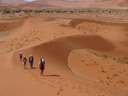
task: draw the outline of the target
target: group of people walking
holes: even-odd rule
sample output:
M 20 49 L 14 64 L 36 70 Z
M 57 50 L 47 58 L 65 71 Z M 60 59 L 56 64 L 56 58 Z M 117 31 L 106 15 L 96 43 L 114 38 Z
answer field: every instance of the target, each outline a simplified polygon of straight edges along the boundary
M 43 73 L 45 66 L 45 60 L 44 59 L 40 59 L 39 63 L 39 67 L 41 71 L 41 75 L 43 75 Z M 23 60 L 24 69 L 26 69 L 27 59 L 24 55 L 24 57 L 22 56 L 22 52 L 21 51 L 19 55 L 21 63 Z M 31 54 L 29 58 L 30 67 L 33 68 L 34 58 Z

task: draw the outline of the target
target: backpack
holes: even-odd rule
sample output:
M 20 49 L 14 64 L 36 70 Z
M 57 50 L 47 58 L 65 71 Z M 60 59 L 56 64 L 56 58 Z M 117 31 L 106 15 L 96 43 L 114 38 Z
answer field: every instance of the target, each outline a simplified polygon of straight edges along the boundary
M 19 57 L 22 58 L 22 54 L 20 54 Z
M 22 60 L 25 62 L 27 62 L 27 59 L 25 58 Z

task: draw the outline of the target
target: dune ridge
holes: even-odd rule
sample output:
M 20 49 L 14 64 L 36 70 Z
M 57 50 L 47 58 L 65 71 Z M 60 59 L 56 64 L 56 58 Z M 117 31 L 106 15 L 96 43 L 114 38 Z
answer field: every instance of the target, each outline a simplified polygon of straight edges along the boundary
M 23 22 L 24 21 L 13 21 L 15 22 L 10 22 L 0 23 L 0 32 L 3 31 L 5 31 L 15 29 L 21 26 L 22 26 Z
M 127 88 L 127 63 L 123 61 L 126 60 L 128 51 L 127 52 L 127 47 L 121 43 L 127 41 L 126 34 L 128 29 L 124 30 L 127 26 L 122 27 L 122 24 L 117 26 L 101 24 L 94 21 L 90 21 L 94 23 L 93 24 L 85 20 L 85 21 L 81 23 L 82 19 L 62 19 L 60 18 L 26 17 L 23 19 L 17 18 L 16 21 L 20 20 L 23 21 L 23 25 L 18 28 L 13 28 L 16 30 L 8 30 L 11 32 L 15 32 L 18 34 L 5 36 L 6 39 L 0 38 L 0 47 L 1 51 L 0 61 L 3 62 L 0 66 L 1 73 L 3 78 L 0 81 L 3 82 L 0 88 L 1 89 L 0 94 L 5 96 L 14 95 L 22 96 L 27 94 L 33 96 L 37 95 L 40 96 L 44 95 L 55 96 L 66 96 L 70 95 L 77 96 L 97 96 L 101 95 L 108 96 L 127 96 L 128 93 Z M 25 55 L 28 58 L 30 54 L 34 56 L 34 67 L 32 70 L 30 67 L 29 62 L 27 62 L 27 68 L 25 71 L 23 68 L 23 62 L 20 62 L 19 57 L 19 52 L 22 52 L 24 57 Z M 44 77 L 40 76 L 39 61 L 43 57 L 46 61 L 46 67 L 44 73 Z M 90 78 L 84 78 L 80 76 L 73 73 L 69 66 L 69 65 L 82 75 L 83 74 Z M 106 84 L 105 80 L 110 80 L 106 78 L 107 74 L 110 74 L 110 78 L 111 82 L 106 82 L 111 84 L 110 85 Z M 10 19 L 4 19 L 3 21 L 7 22 L 11 22 L 16 19 L 14 18 Z M 99 82 L 96 76 L 99 75 L 105 83 Z M 94 32 L 96 30 L 88 30 L 89 28 L 96 29 L 96 27 L 103 30 Z M 69 26 L 71 21 L 78 21 L 79 22 L 71 24 L 75 27 Z M 126 80 L 120 81 L 117 85 L 117 80 L 122 80 L 123 77 Z M 120 37 L 120 39 L 116 38 L 115 40 L 115 36 Z M 6 89 L 10 90 L 7 94 Z M 111 77 L 113 73 L 115 77 Z M 116 86 L 111 85 L 112 82 Z M 120 33 L 117 35 L 116 35 L 118 31 Z M 82 71 L 84 67 L 86 70 Z M 20 88 L 17 87 L 21 84 Z M 91 74 L 94 72 L 96 74 Z M 116 55 L 117 57 L 112 56 Z M 78 25 L 80 28 L 78 29 Z M 7 84 L 6 86 L 3 84 Z M 64 26 L 60 25 L 66 25 Z
M 40 44 L 30 48 L 22 50 L 19 51 L 14 53 L 13 57 L 14 61 L 13 62 L 17 63 L 15 64 L 20 64 L 20 63 L 17 56 L 18 56 L 19 52 L 22 51 L 24 55 L 25 56 L 29 57 L 29 54 L 33 54 L 34 57 L 35 55 L 35 68 L 34 70 L 38 72 L 39 72 L 38 66 L 38 62 L 42 56 L 42 58 L 45 58 L 47 66 L 47 69 L 45 70 L 49 70 L 50 74 L 55 74 L 55 76 L 59 76 L 63 78 L 69 78 L 70 76 L 74 76 L 72 77 L 76 78 L 72 71 L 68 65 L 68 57 L 70 53 L 71 52 L 76 49 L 81 49 L 85 48 L 90 49 L 103 51 L 107 52 L 111 52 L 114 48 L 115 46 L 110 43 L 104 39 L 98 36 L 92 35 L 94 36 L 73 35 L 75 36 L 70 36 L 56 39 L 45 43 Z M 114 87 L 115 90 L 120 90 L 119 93 L 115 93 L 118 94 L 119 94 L 123 92 L 123 94 L 127 94 L 128 93 L 123 90 L 119 88 L 115 89 Z M 31 73 L 29 74 L 33 74 L 33 72 L 29 70 L 27 71 Z M 87 80 L 91 80 L 92 79 L 86 78 Z M 45 74 L 49 74 L 47 71 Z M 109 91 L 108 93 L 105 93 L 110 95 Z M 21 66 L 22 67 L 21 65 L 17 65 L 17 66 Z M 107 90 L 110 88 L 108 87 L 109 88 L 105 90 Z M 39 76 L 35 77 L 38 78 L 38 77 Z M 52 83 L 51 86 L 53 86 Z M 94 82 L 93 79 L 92 81 Z M 112 95 L 115 96 L 117 95 Z M 13 66 L 15 66 L 14 64 Z M 104 86 L 103 84 L 102 86 Z M 112 92 L 111 94 L 113 94 Z M 97 42 L 94 42 L 95 41 Z M 102 46 L 103 45 L 105 46 Z
M 71 74 L 71 71 L 68 66 L 67 63 L 68 65 L 68 56 L 72 50 L 78 49 L 82 49 L 84 48 L 96 50 L 105 51 L 112 51 L 115 47 L 114 45 L 110 43 L 106 40 L 98 36 L 89 36 L 77 35 L 73 35 L 75 36 L 71 36 L 55 39 L 57 40 L 54 40 L 38 45 L 34 47 L 29 48 L 31 49 L 21 50 L 23 52 L 24 56 L 30 57 L 28 56 L 31 54 L 33 54 L 35 56 L 36 60 L 40 60 L 40 58 L 45 58 L 46 62 L 47 62 L 47 66 L 52 66 L 53 68 L 57 68 L 57 70 L 68 70 L 64 73 L 60 73 L 64 75 L 65 75 L 66 72 L 70 72 Z M 19 52 L 19 51 L 15 53 L 14 56 L 16 59 L 13 60 L 17 62 L 19 62 L 16 60 L 18 60 L 17 56 Z M 38 64 L 38 61 L 36 61 L 36 64 Z M 54 65 L 51 64 L 53 63 Z
M 69 26 L 74 27 L 78 25 L 79 24 L 83 23 L 84 22 L 93 23 L 97 23 L 105 25 L 114 26 L 128 26 L 128 23 L 114 23 L 108 22 L 98 21 L 86 19 L 73 19 L 69 24 Z

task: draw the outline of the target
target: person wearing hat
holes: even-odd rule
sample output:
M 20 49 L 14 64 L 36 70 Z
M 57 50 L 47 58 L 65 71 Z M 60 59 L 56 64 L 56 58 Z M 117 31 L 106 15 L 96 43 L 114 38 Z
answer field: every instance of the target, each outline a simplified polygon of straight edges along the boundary
M 41 59 L 39 63 L 39 65 L 41 72 L 42 77 L 43 75 L 43 74 L 45 66 L 45 60 L 43 59 Z
M 20 61 L 22 61 L 22 53 L 21 51 L 19 55 Z

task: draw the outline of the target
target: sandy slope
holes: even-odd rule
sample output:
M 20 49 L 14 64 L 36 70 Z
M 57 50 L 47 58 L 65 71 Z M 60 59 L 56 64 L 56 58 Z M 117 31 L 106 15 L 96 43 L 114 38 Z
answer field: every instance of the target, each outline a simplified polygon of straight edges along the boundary
M 128 65 L 124 62 L 117 62 L 113 60 L 113 58 L 117 59 L 118 58 L 123 58 L 123 60 L 128 59 L 127 42 L 127 24 L 116 24 L 93 21 L 77 19 L 71 20 L 68 19 L 50 18 L 24 17 L 26 18 L 17 18 L 16 20 L 12 19 L 5 19 L 1 20 L 7 27 L 7 24 L 9 28 L 0 27 L 2 29 L 1 34 L 6 34 L 3 32 L 9 31 L 9 35 L 2 35 L 0 38 L 0 50 L 1 48 L 0 55 L 1 53 L 0 60 L 1 64 L 0 65 L 0 75 L 2 79 L 0 79 L 1 84 L 0 89 L 0 96 L 15 96 L 17 95 L 22 96 L 24 95 L 33 96 L 37 95 L 40 96 L 44 95 L 49 96 L 67 96 L 71 95 L 78 96 L 128 96 L 128 80 L 128 73 L 127 69 Z M 35 58 L 34 64 L 34 68 L 30 70 L 29 63 L 27 63 L 27 70 L 24 70 L 22 62 L 20 62 L 18 56 L 20 51 L 22 51 L 24 56 L 28 58 L 31 53 Z M 44 77 L 40 76 L 40 72 L 38 63 L 39 63 L 40 58 L 45 58 L 46 62 L 46 67 Z M 10 21 L 12 27 L 10 27 Z M 62 26 L 63 23 L 66 26 Z M 11 22 L 16 22 L 16 24 Z
M 44 1 L 40 0 L 37 0 L 33 2 L 33 5 L 38 4 L 43 4 L 41 5 L 45 7 L 49 6 L 53 6 L 66 7 L 84 7 L 91 6 L 95 7 L 97 6 L 100 7 L 98 6 L 103 7 L 128 7 L 128 1 L 126 0 L 83 0 L 79 1 L 75 0 L 76 1 L 71 0 L 73 1 L 65 0 L 42 0 Z M 29 3 L 28 4 L 29 6 Z M 38 6 L 37 7 L 38 9 Z
M 5 5 L 0 5 L 0 8 L 5 9 L 18 9 L 16 8 L 20 9 L 18 8 L 25 9 L 37 9 L 35 8 L 39 9 L 38 8 L 40 9 L 44 7 L 86 7 L 90 6 L 97 7 L 126 7 L 127 9 L 128 5 L 128 1 L 126 0 L 83 0 L 79 1 L 81 0 L 76 1 L 78 0 L 73 1 L 73 0 L 72 1 L 68 0 L 38 0 L 31 2 L 26 2 L 23 0 L 0 0 L 0 4 L 1 3 Z
M 10 0 L 12 1 L 8 0 L 0 0 L 0 3 L 3 3 L 11 5 L 16 5 L 21 3 L 25 3 L 25 1 L 23 0 Z

